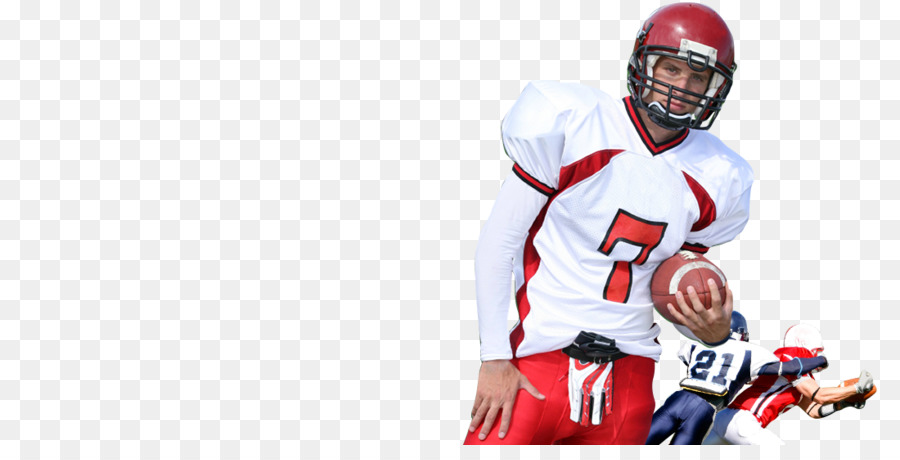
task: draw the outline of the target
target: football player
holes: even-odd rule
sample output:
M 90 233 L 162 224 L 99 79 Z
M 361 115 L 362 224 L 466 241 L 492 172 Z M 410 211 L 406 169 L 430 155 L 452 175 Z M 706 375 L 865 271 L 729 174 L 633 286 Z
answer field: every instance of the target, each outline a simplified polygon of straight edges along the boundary
M 799 377 L 783 376 L 761 376 L 752 386 L 745 390 L 725 409 L 717 415 L 712 429 L 704 444 L 780 445 L 784 442 L 765 427 L 782 413 L 797 405 L 813 418 L 822 418 L 848 407 L 860 409 L 865 406 L 865 401 L 876 392 L 872 375 L 864 369 L 855 384 L 842 387 L 820 387 L 811 373 L 805 373 Z M 789 328 L 784 335 L 783 348 L 776 349 L 775 354 L 783 362 L 799 357 L 818 357 L 824 350 L 821 333 L 813 326 L 806 324 L 798 324 Z
M 780 375 L 797 377 L 811 371 L 824 369 L 828 365 L 826 357 L 796 358 L 783 363 L 772 353 L 757 345 L 748 343 L 750 335 L 746 319 L 739 312 L 733 311 L 731 322 L 731 340 L 716 348 L 710 348 L 694 343 L 684 342 L 678 356 L 687 367 L 687 375 L 680 383 L 683 389 L 673 393 L 654 414 L 647 444 L 659 444 L 674 433 L 671 445 L 700 445 L 711 428 L 716 412 L 727 406 L 744 386 L 761 375 Z
M 544 444 L 557 443 L 606 444 L 645 444 L 655 404 L 652 388 L 654 365 L 661 353 L 649 290 L 650 278 L 657 265 L 683 248 L 702 253 L 737 236 L 747 223 L 753 171 L 747 162 L 707 131 L 717 117 L 732 86 L 736 66 L 733 38 L 723 19 L 709 7 L 694 3 L 679 3 L 658 8 L 641 26 L 627 68 L 628 97 L 618 99 L 584 85 L 542 81 L 528 84 L 501 123 L 503 147 L 514 163 L 480 236 L 475 258 L 476 289 L 482 362 L 466 443 Z M 715 346 L 728 340 L 732 304 L 729 296 L 716 302 L 712 308 L 677 312 L 682 334 Z M 514 273 L 519 321 L 511 332 L 507 331 L 510 273 Z

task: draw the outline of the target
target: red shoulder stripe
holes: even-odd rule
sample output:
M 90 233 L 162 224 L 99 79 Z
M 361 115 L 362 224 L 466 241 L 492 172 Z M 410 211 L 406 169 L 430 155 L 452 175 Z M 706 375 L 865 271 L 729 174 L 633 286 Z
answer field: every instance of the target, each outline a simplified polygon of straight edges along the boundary
M 513 168 L 514 173 L 527 184 L 529 185 L 541 193 L 548 196 L 552 195 L 556 191 L 551 187 L 547 186 L 529 174 L 517 164 L 514 163 Z
M 584 180 L 602 169 L 610 162 L 613 157 L 624 151 L 621 149 L 610 149 L 597 151 L 573 163 L 562 168 L 560 172 L 559 189 L 561 191 Z

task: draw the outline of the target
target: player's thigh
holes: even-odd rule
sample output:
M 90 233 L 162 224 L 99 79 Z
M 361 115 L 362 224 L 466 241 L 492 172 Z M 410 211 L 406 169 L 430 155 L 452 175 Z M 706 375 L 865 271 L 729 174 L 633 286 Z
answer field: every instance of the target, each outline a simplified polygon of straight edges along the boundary
M 729 442 L 733 444 L 746 445 L 781 445 L 783 443 L 778 436 L 762 427 L 759 422 L 753 415 L 746 411 L 738 411 L 728 425 L 724 437 Z
M 655 406 L 655 400 L 652 387 L 655 370 L 655 362 L 650 358 L 635 356 L 630 356 L 619 361 L 628 361 L 627 372 L 617 373 L 614 391 L 615 395 L 613 403 L 612 414 L 619 422 L 619 429 L 613 444 L 644 444 L 649 433 Z
M 667 411 L 665 405 L 655 412 L 653 416 L 649 435 L 646 441 L 646 445 L 657 445 L 661 443 L 673 433 L 677 426 L 677 422 L 670 412 Z
M 661 443 L 675 431 L 680 422 L 680 418 L 676 417 L 672 410 L 678 405 L 678 390 L 671 395 L 667 399 L 661 407 L 654 412 L 652 419 L 650 431 L 647 439 L 646 444 L 651 445 L 657 445 Z
M 769 446 L 779 446 L 784 444 L 780 437 L 773 432 L 760 426 L 759 430 L 754 431 L 750 439 L 750 445 Z
M 721 445 L 728 444 L 726 440 L 719 435 L 715 430 L 716 429 L 711 429 L 706 437 L 702 442 L 703 445 Z
M 539 401 L 524 390 L 520 390 L 514 404 L 507 434 L 503 439 L 499 438 L 499 429 L 501 422 L 502 413 L 498 414 L 485 440 L 480 440 L 479 438 L 483 425 L 478 426 L 475 431 L 467 433 L 464 443 L 468 445 L 491 444 L 523 445 L 540 443 L 537 439 L 540 428 L 540 423 L 548 401 Z
M 685 418 L 673 439 L 672 444 L 679 445 L 700 445 L 709 431 L 712 424 L 716 409 L 704 401 L 698 401 L 693 404 L 693 410 L 689 416 Z
M 728 427 L 738 411 L 734 409 L 728 409 L 726 408 L 719 412 L 715 415 L 713 425 L 703 444 L 726 444 L 729 442 L 724 438 Z

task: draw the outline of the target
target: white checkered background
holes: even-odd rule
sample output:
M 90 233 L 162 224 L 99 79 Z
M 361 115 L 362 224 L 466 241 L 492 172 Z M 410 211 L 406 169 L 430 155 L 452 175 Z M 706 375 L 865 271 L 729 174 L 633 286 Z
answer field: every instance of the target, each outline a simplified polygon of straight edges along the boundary
M 598 457 L 695 458 L 702 448 L 618 447 L 461 447 L 475 388 L 479 362 L 473 260 L 479 230 L 511 165 L 499 145 L 499 121 L 527 82 L 538 79 L 581 81 L 624 96 L 625 62 L 641 20 L 661 4 L 654 0 L 555 2 L 400 2 L 388 1 L 176 2 L 18 0 L 0 9 L 0 459 L 447 458 L 594 458 Z M 862 412 L 850 409 L 819 422 L 791 410 L 770 428 L 788 442 L 782 449 L 702 450 L 713 457 L 880 458 L 900 453 L 897 278 L 900 271 L 900 185 L 897 174 L 900 145 L 900 13 L 887 1 L 767 2 L 710 1 L 728 22 L 737 40 L 738 81 L 713 131 L 750 161 L 756 173 L 751 222 L 740 239 L 710 253 L 727 272 L 756 342 L 773 349 L 786 326 L 803 319 L 821 327 L 832 366 L 821 375 L 830 385 L 868 368 L 881 390 Z M 660 402 L 674 389 L 683 369 L 674 356 L 679 336 L 667 325 L 656 393 Z

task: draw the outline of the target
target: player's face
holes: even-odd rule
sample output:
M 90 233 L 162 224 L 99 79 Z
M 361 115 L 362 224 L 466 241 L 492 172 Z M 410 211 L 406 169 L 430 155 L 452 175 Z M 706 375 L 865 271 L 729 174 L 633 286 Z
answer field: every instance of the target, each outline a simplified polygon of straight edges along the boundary
M 679 96 L 696 103 L 700 98 L 688 95 L 678 90 L 685 89 L 694 93 L 703 94 L 707 89 L 713 69 L 708 69 L 702 72 L 698 72 L 690 68 L 686 62 L 678 59 L 663 57 L 659 57 L 653 69 L 653 77 L 673 86 L 673 95 Z M 694 110 L 696 105 L 672 98 L 670 108 L 671 112 L 680 115 Z M 668 101 L 667 95 L 652 91 L 645 100 L 646 104 L 657 100 L 665 107 Z M 664 92 L 668 88 L 663 87 Z

